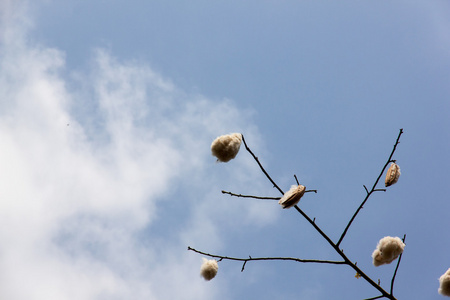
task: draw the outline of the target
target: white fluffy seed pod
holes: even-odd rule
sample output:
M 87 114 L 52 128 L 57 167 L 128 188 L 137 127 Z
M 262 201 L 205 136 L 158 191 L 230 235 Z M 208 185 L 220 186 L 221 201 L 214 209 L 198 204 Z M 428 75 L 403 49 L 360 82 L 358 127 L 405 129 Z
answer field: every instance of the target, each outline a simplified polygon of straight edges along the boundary
M 378 267 L 386 263 L 383 260 L 383 256 L 382 258 L 381 251 L 379 249 L 375 249 L 372 254 L 373 262 L 374 266 Z
M 387 172 L 385 180 L 385 186 L 387 187 L 392 185 L 396 183 L 398 180 L 401 174 L 400 172 L 400 168 L 396 163 L 392 163 Z
M 377 247 L 372 254 L 373 262 L 374 266 L 379 266 L 385 264 L 389 264 L 393 261 L 398 258 L 399 255 L 403 253 L 405 245 L 402 240 L 398 237 L 392 237 L 388 236 L 381 239 L 378 243 Z
M 284 194 L 282 198 L 278 202 L 283 208 L 284 209 L 292 207 L 298 203 L 303 195 L 304 195 L 306 189 L 305 186 L 301 185 L 295 186 L 297 185 L 292 185 L 289 191 Z
M 238 133 L 231 133 L 233 134 L 223 135 L 218 137 L 212 142 L 211 147 L 211 151 L 213 156 L 217 157 L 217 161 L 223 162 L 227 162 L 235 158 L 239 151 L 242 140 L 242 134 Z
M 450 296 L 450 268 L 439 278 L 440 286 L 438 292 L 442 295 L 446 296 Z
M 216 275 L 218 271 L 218 266 L 217 261 L 213 259 L 211 260 L 209 260 L 205 258 L 203 258 L 203 264 L 202 264 L 200 273 L 203 278 L 208 281 L 214 278 Z

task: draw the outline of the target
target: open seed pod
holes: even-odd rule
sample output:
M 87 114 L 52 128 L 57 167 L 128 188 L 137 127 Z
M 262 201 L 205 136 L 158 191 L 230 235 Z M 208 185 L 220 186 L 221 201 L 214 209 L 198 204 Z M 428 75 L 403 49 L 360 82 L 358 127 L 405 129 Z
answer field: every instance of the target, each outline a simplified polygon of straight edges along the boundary
M 293 185 L 289 191 L 285 193 L 278 203 L 284 208 L 288 208 L 292 207 L 298 203 L 303 195 L 304 195 L 306 189 L 305 186 L 301 185 L 295 186 L 297 185 Z
M 218 137 L 212 142 L 211 147 L 212 155 L 217 156 L 217 161 L 222 162 L 227 162 L 235 158 L 239 151 L 242 140 L 242 134 L 238 133 L 233 133 L 231 134 L 223 135 Z
M 396 183 L 398 180 L 401 173 L 400 172 L 400 168 L 397 164 L 393 162 L 389 168 L 386 175 L 385 182 L 385 186 L 387 187 L 392 185 Z

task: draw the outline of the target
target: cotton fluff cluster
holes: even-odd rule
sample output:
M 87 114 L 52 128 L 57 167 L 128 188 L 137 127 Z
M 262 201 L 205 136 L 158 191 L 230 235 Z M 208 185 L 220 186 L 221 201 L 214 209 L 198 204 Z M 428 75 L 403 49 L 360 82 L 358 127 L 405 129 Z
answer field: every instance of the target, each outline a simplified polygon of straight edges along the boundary
M 387 172 L 385 180 L 385 186 L 387 187 L 397 183 L 398 180 L 401 174 L 400 172 L 400 168 L 396 163 L 392 163 Z
M 305 186 L 301 185 L 295 186 L 297 185 L 292 185 L 289 191 L 285 193 L 278 203 L 284 208 L 282 209 L 290 208 L 297 204 L 300 200 L 301 198 L 304 194 L 306 189 Z
M 374 266 L 379 266 L 385 264 L 389 264 L 396 259 L 399 255 L 403 253 L 405 245 L 402 240 L 398 237 L 392 237 L 388 236 L 381 239 L 378 243 L 377 247 L 372 254 L 373 262 Z
M 438 292 L 442 295 L 446 296 L 450 296 L 450 268 L 439 278 L 440 286 Z
M 217 261 L 213 259 L 211 260 L 209 260 L 205 258 L 203 258 L 203 264 L 202 264 L 200 273 L 203 278 L 208 281 L 214 278 L 216 275 L 218 271 L 218 266 Z
M 231 133 L 233 134 L 223 135 L 218 137 L 212 142 L 211 147 L 212 155 L 216 157 L 218 161 L 223 162 L 227 162 L 235 158 L 239 151 L 242 140 L 242 134 L 238 133 Z

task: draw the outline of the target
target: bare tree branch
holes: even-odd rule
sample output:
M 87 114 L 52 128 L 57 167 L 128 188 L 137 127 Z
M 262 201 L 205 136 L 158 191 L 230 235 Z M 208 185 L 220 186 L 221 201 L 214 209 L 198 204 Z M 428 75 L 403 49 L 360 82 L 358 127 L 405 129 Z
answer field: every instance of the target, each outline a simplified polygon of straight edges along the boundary
M 278 200 L 282 198 L 280 197 L 264 197 L 251 195 L 247 195 L 237 194 L 230 192 L 222 190 L 221 192 L 224 194 L 227 194 L 231 196 L 243 198 L 251 198 L 261 200 Z M 310 192 L 318 193 L 317 192 L 317 190 L 306 190 L 305 193 Z
M 294 261 L 304 263 L 313 263 L 330 264 L 341 265 L 348 264 L 344 261 L 319 260 L 315 259 L 304 259 L 289 257 L 258 257 L 254 258 L 250 256 L 247 258 L 241 258 L 224 256 L 212 254 L 200 251 L 195 249 L 191 247 L 188 247 L 188 250 L 207 256 L 215 258 L 219 258 L 219 260 L 227 260 L 240 261 L 244 262 L 241 271 L 243 271 L 246 263 L 249 261 L 258 261 L 265 260 L 270 261 L 277 260 Z
M 246 198 L 251 198 L 263 200 L 278 200 L 282 197 L 262 197 L 258 196 L 248 195 L 237 194 L 222 190 L 223 195 L 224 194 L 228 194 L 232 196 Z
M 393 291 L 395 278 L 400 264 L 403 253 L 399 256 L 398 260 L 393 276 L 391 281 L 390 294 L 393 295 Z M 403 244 L 404 243 L 406 238 L 406 234 L 405 234 L 402 240 L 403 240 Z
M 336 245 L 339 246 L 344 238 L 349 228 L 359 212 L 363 207 L 366 202 L 374 191 L 376 191 L 376 186 L 378 183 L 385 170 L 390 162 L 393 162 L 392 157 L 394 153 L 396 150 L 396 148 L 399 143 L 400 138 L 403 132 L 403 129 L 400 129 L 397 139 L 395 143 L 392 151 L 386 163 L 382 169 L 373 186 L 370 192 L 368 192 L 365 198 L 352 217 L 344 230 L 341 236 Z M 364 186 L 365 187 L 367 192 L 367 190 L 368 189 Z
M 301 185 L 300 184 L 297 178 L 296 174 L 294 174 L 294 177 L 296 181 L 297 185 Z
M 387 298 L 391 300 L 397 300 L 393 295 L 393 288 L 395 279 L 402 255 L 399 256 L 398 262 L 391 281 L 391 289 L 389 293 L 380 286 L 380 281 L 377 283 L 368 276 L 354 263 L 349 259 L 339 247 L 347 232 L 357 215 L 373 192 L 386 191 L 386 189 L 375 189 L 378 183 L 385 170 L 390 162 L 395 162 L 392 158 L 404 129 L 400 129 L 398 136 L 391 153 L 370 191 L 364 184 L 367 195 L 348 223 L 337 243 L 334 243 L 329 237 L 315 222 L 315 217 L 313 220 L 295 204 L 294 207 L 314 228 L 331 246 L 342 258 L 344 261 L 317 260 L 293 258 L 291 257 L 264 257 L 252 258 L 250 255 L 249 258 L 240 258 L 217 255 L 204 252 L 188 247 L 188 250 L 211 257 L 217 258 L 220 260 L 231 260 L 244 262 L 243 263 L 241 271 L 243 271 L 247 262 L 249 261 L 262 260 L 287 260 L 305 263 L 319 263 L 347 265 L 354 269 L 357 272 L 358 276 L 363 278 L 371 285 L 381 293 L 382 295 L 365 299 L 366 300 L 373 300 L 383 298 Z M 268 174 L 263 167 L 256 156 L 255 156 L 246 143 L 244 138 L 242 135 L 242 139 L 247 150 L 252 156 L 259 166 L 262 171 L 273 185 L 282 195 L 284 193 Z M 276 200 L 281 199 L 278 197 L 263 197 L 248 195 L 236 194 L 222 190 L 222 193 L 238 197 L 259 199 L 266 200 Z M 299 186 L 299 182 L 295 174 L 294 177 Z M 317 193 L 317 190 L 309 190 L 308 192 L 313 192 Z M 405 240 L 406 236 L 405 234 L 403 241 Z
M 277 188 L 279 192 L 283 195 L 284 195 L 284 193 L 282 189 L 275 183 L 263 167 L 259 161 L 258 156 L 257 158 L 247 145 L 243 135 L 242 134 L 242 139 L 244 143 L 246 149 L 252 156 L 259 166 L 262 171 L 270 181 L 273 185 L 273 187 Z
M 363 300 L 373 300 L 383 298 L 385 297 L 382 295 L 379 296 L 374 297 L 370 298 L 367 298 Z

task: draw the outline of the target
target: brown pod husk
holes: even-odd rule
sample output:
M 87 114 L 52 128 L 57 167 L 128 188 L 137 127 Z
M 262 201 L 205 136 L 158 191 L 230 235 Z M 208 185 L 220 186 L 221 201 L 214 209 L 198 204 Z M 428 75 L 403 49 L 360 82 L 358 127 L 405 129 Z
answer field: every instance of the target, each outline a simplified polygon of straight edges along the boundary
M 282 198 L 278 202 L 283 208 L 284 209 L 292 207 L 298 203 L 303 195 L 304 195 L 306 189 L 305 186 L 301 185 L 295 186 L 297 185 L 293 185 L 289 191 L 284 194 Z
M 396 163 L 392 163 L 387 172 L 385 180 L 385 186 L 387 187 L 392 185 L 396 183 L 401 175 L 400 168 Z
M 450 267 L 439 279 L 440 285 L 438 291 L 441 295 L 448 296 L 450 296 Z

